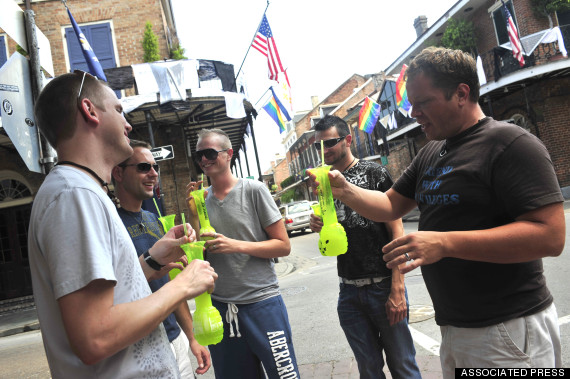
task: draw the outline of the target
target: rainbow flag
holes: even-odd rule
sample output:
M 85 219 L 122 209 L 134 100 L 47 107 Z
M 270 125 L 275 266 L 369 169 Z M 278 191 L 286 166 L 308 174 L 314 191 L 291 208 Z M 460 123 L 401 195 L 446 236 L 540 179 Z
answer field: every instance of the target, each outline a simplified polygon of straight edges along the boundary
M 277 124 L 281 134 L 285 129 L 285 124 L 287 119 L 281 110 L 282 108 L 279 101 L 274 94 L 273 94 L 269 101 L 263 108 L 269 115 Z
M 411 106 L 408 99 L 407 94 L 406 85 L 405 72 L 408 66 L 404 64 L 402 68 L 398 78 L 396 82 L 396 95 L 397 107 L 402 109 L 407 112 L 410 110 Z
M 358 125 L 359 129 L 365 132 L 371 134 L 378 120 L 381 110 L 380 105 L 375 102 L 368 97 L 367 96 L 359 113 L 359 118 Z

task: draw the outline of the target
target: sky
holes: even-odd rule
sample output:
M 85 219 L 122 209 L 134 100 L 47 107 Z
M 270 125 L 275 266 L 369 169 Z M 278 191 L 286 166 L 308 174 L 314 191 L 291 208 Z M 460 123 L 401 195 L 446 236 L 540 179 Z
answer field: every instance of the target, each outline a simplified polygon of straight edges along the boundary
M 353 74 L 367 75 L 385 70 L 417 38 L 413 23 L 419 15 L 427 15 L 428 28 L 455 4 L 457 0 L 407 0 L 393 1 L 371 0 L 332 1 L 318 0 L 274 0 L 269 3 L 266 14 L 282 61 L 287 70 L 290 82 L 294 112 L 311 109 L 311 96 L 317 96 L 320 102 Z M 267 4 L 265 0 L 171 0 L 178 35 L 187 58 L 217 60 L 233 64 L 236 75 L 246 57 L 241 72 L 245 78 L 248 99 L 258 111 L 259 115 L 253 122 L 262 173 L 270 168 L 270 161 L 275 160 L 275 153 L 285 153 L 278 127 L 261 107 L 268 101 L 269 96 L 266 92 L 272 84 L 277 84 L 268 79 L 267 59 L 254 48 L 248 49 L 256 32 Z M 246 138 L 247 150 L 251 176 L 258 176 L 251 140 Z M 243 175 L 247 176 L 244 157 L 242 155 Z

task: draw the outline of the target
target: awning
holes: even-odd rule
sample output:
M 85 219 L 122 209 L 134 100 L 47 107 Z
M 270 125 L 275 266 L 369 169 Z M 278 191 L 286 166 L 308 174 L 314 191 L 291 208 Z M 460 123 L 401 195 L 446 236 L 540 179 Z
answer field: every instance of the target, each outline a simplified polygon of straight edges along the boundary
M 150 118 L 153 130 L 157 131 L 163 128 L 177 125 L 183 128 L 185 137 L 192 152 L 194 151 L 197 141 L 197 132 L 204 128 L 219 128 L 228 134 L 234 150 L 234 159 L 240 154 L 237 154 L 243 145 L 248 123 L 252 122 L 252 118 L 257 116 L 255 109 L 247 100 L 243 100 L 246 117 L 237 119 L 228 117 L 226 111 L 226 102 L 223 96 L 216 97 L 190 97 L 184 101 L 174 101 L 160 105 L 160 101 L 145 103 L 126 115 L 127 120 L 133 127 L 134 133 L 140 127 L 146 129 Z

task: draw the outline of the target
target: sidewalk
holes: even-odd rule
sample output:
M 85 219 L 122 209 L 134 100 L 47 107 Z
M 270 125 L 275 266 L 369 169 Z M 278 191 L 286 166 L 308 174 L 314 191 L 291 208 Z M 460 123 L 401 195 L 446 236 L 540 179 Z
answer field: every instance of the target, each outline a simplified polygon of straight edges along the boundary
M 321 363 L 300 365 L 299 370 L 300 378 L 305 379 L 320 379 L 324 378 L 345 379 L 360 378 L 359 374 L 357 364 L 354 358 L 345 360 L 325 362 Z M 439 356 L 416 356 L 416 360 L 423 379 L 440 379 L 442 375 Z M 384 372 L 387 379 L 393 379 L 387 367 L 385 367 Z

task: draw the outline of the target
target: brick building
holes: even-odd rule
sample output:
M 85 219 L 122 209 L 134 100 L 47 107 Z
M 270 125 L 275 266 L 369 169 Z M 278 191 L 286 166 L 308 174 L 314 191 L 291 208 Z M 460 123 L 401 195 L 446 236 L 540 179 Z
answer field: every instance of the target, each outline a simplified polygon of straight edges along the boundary
M 381 74 L 374 75 L 374 83 L 366 87 L 366 78 L 355 74 L 305 116 L 295 123 L 296 140 L 289 148 L 287 155 L 291 175 L 297 176 L 296 186 L 301 184 L 305 169 L 320 164 L 319 158 L 311 145 L 314 141 L 314 124 L 327 113 L 344 118 L 352 128 L 353 140 L 353 154 L 360 158 L 381 161 L 387 166 L 394 179 L 398 178 L 427 141 L 418 124 L 396 108 L 395 83 L 403 64 L 407 64 L 415 55 L 428 46 L 438 45 L 450 19 L 470 21 L 474 24 L 477 54 L 481 57 L 485 80 L 481 87 L 480 103 L 485 113 L 499 120 L 508 120 L 528 130 L 541 139 L 550 152 L 561 188 L 566 198 L 570 198 L 570 132 L 568 128 L 567 111 L 570 104 L 570 60 L 561 53 L 561 44 L 570 50 L 570 12 L 556 12 L 550 15 L 553 28 L 559 27 L 564 42 L 547 42 L 549 33 L 554 33 L 557 29 L 551 29 L 548 17 L 532 12 L 530 0 L 509 0 L 505 2 L 517 25 L 525 51 L 525 65 L 521 68 L 512 56 L 507 33 L 503 7 L 501 1 L 491 0 L 459 0 L 439 19 L 428 29 L 426 16 L 419 16 L 414 23 L 418 39 L 411 45 Z M 382 106 L 381 120 L 393 115 L 395 122 L 392 127 L 380 121 L 370 136 L 356 129 L 358 114 L 365 96 L 369 96 Z M 359 97 L 353 93 L 354 89 L 362 86 Z
M 561 51 L 570 49 L 570 12 L 556 12 L 550 15 L 554 27 L 560 29 L 563 41 L 544 42 L 551 29 L 547 17 L 533 12 L 530 0 L 510 0 L 505 2 L 515 21 L 525 52 L 525 64 L 522 68 L 512 55 L 505 24 L 504 8 L 499 0 L 460 0 L 428 29 L 420 16 L 416 21 L 417 40 L 404 51 L 386 70 L 386 75 L 397 76 L 403 64 L 407 63 L 424 48 L 438 43 L 450 19 L 472 21 L 475 30 L 476 50 L 481 59 L 486 82 L 481 85 L 480 103 L 484 112 L 497 120 L 509 120 L 526 129 L 541 139 L 550 153 L 560 185 L 566 198 L 570 197 L 570 133 L 568 129 L 567 111 L 570 104 L 570 59 L 562 55 Z M 396 179 L 425 143 L 425 137 L 415 121 L 396 112 L 398 116 L 398 129 L 388 131 L 387 141 L 390 147 L 389 162 L 399 161 L 391 172 Z M 392 113 L 396 111 L 395 104 L 385 104 Z M 384 141 L 378 140 L 380 146 Z
M 194 89 L 186 91 L 186 99 L 160 104 L 161 93 L 153 93 L 154 98 L 142 103 L 126 116 L 133 127 L 131 138 L 151 141 L 155 146 L 174 145 L 174 159 L 161 161 L 161 190 L 165 200 L 163 212 L 180 214 L 185 211 L 185 187 L 189 180 L 198 178 L 198 170 L 191 157 L 196 145 L 196 131 L 206 127 L 218 127 L 229 133 L 237 157 L 248 124 L 253 125 L 254 109 L 247 101 L 243 101 L 245 117 L 229 118 L 226 113 L 226 96 L 222 90 L 236 92 L 233 67 L 220 62 L 195 60 L 201 88 L 206 81 L 219 85 L 209 87 L 207 96 L 201 97 L 194 96 Z M 128 2 L 68 0 L 67 4 L 74 18 L 89 41 L 104 70 L 110 85 L 123 100 L 141 96 L 139 82 L 135 82 L 132 65 L 144 63 L 142 42 L 146 23 L 150 22 L 158 40 L 160 57 L 169 58 L 171 50 L 179 45 L 170 0 L 137 0 Z M 30 171 L 4 128 L 0 128 L 0 300 L 15 298 L 28 295 L 32 292 L 27 253 L 27 231 L 33 198 L 44 179 L 45 174 Z M 66 9 L 60 0 L 30 1 L 37 26 L 49 40 L 55 76 L 87 67 L 71 25 Z M 0 66 L 15 53 L 17 44 L 0 29 Z M 221 70 L 227 74 L 225 78 L 220 77 Z M 18 1 L 19 6 L 24 9 L 25 5 Z

